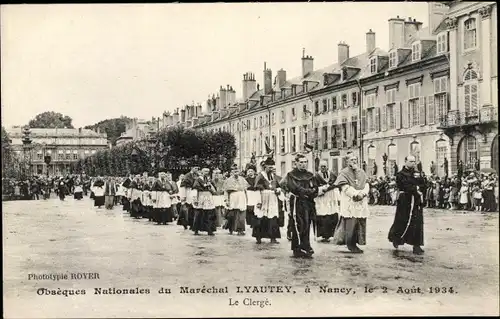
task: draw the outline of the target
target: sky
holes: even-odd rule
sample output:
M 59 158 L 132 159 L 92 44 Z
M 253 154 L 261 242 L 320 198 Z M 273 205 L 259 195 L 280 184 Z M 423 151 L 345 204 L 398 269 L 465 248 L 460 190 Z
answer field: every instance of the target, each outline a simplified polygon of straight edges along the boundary
M 124 116 L 148 119 L 194 102 L 204 105 L 208 96 L 216 93 L 221 85 L 230 85 L 235 89 L 237 98 L 241 97 L 243 72 L 253 72 L 262 88 L 264 61 L 273 72 L 273 79 L 279 69 L 285 69 L 289 79 L 300 75 L 302 50 L 314 57 L 314 68 L 318 69 L 337 62 L 337 45 L 341 40 L 349 44 L 351 57 L 366 51 L 365 33 L 372 29 L 376 34 L 376 46 L 388 51 L 389 35 L 388 19 L 398 16 L 423 22 L 425 28 L 428 24 L 428 4 L 424 2 L 401 2 L 373 3 L 334 2 L 330 3 L 170 4 L 140 4 L 4 5 L 0 6 L 1 54 L 1 106 L 2 126 L 24 125 L 38 114 L 47 111 L 59 112 L 72 117 L 75 128 L 90 125 L 106 119 Z

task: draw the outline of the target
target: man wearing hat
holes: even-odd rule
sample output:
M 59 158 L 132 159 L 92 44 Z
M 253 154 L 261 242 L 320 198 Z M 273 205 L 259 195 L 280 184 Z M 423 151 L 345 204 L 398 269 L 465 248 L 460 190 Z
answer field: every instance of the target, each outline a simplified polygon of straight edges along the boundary
M 193 166 L 189 172 L 183 178 L 180 186 L 182 191 L 180 193 L 181 201 L 185 203 L 185 207 L 188 213 L 188 218 L 183 220 L 183 225 L 185 229 L 188 227 L 192 227 L 194 220 L 194 215 L 193 204 L 192 200 L 194 197 L 193 187 L 194 181 L 198 178 L 198 174 L 199 166 Z
M 250 163 L 246 165 L 246 176 L 245 178 L 249 186 L 247 190 L 247 204 L 246 219 L 246 223 L 252 227 L 254 216 L 255 218 L 254 212 L 255 206 L 261 202 L 260 195 L 260 191 L 255 188 L 256 174 L 256 168 L 254 164 Z
M 315 198 L 316 214 L 316 221 L 315 225 L 317 237 L 323 237 L 322 242 L 328 242 L 330 237 L 332 237 L 338 221 L 338 201 L 339 193 L 338 188 L 333 185 L 337 177 L 328 168 L 328 163 L 326 160 L 322 160 L 319 166 L 320 170 L 315 174 L 316 182 L 319 187 L 319 192 L 318 197 Z
M 318 188 L 316 181 L 312 172 L 307 171 L 307 157 L 303 154 L 297 154 L 295 158 L 296 166 L 280 183 L 281 187 L 289 193 L 289 205 L 290 213 L 292 218 L 290 222 L 292 230 L 292 236 L 291 247 L 294 257 L 301 258 L 312 258 L 314 252 L 310 244 L 310 230 L 311 222 L 315 216 L 315 204 L 314 199 L 318 194 Z
M 274 172 L 275 161 L 270 157 L 263 162 L 263 170 L 257 176 L 255 182 L 255 189 L 260 191 L 261 197 L 261 203 L 256 205 L 255 210 L 255 216 L 253 226 L 252 237 L 256 238 L 258 244 L 260 244 L 262 238 L 267 238 L 271 239 L 271 243 L 278 243 L 276 239 L 281 238 L 279 220 L 279 205 L 278 196 L 284 196 L 279 184 L 280 181 L 278 176 Z
M 194 180 L 191 193 L 193 197 L 192 200 L 192 205 L 194 212 L 194 219 L 192 229 L 197 236 L 200 231 L 207 231 L 209 236 L 214 236 L 214 231 L 216 230 L 215 204 L 214 206 L 213 196 L 216 192 L 215 188 L 209 176 L 210 170 L 209 168 L 203 168 L 201 175 Z

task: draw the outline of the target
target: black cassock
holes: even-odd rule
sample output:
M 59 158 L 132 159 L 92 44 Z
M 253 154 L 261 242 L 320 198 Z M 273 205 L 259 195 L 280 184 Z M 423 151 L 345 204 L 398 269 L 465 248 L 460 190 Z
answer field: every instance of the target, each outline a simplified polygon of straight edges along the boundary
M 423 205 L 421 197 L 418 191 L 418 187 L 423 185 L 423 180 L 419 171 L 404 167 L 396 176 L 396 182 L 399 193 L 397 201 L 396 212 L 393 225 L 390 229 L 388 237 L 389 241 L 399 245 L 406 244 L 417 246 L 422 246 L 424 243 L 423 220 Z

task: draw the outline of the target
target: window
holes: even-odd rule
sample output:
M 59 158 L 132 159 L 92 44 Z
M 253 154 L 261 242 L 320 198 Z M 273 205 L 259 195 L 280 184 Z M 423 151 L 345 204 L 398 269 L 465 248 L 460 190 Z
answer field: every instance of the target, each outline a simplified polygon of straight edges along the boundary
M 417 142 L 415 141 L 410 144 L 410 155 L 414 156 L 416 160 L 416 163 L 420 162 L 420 158 L 421 150 L 420 144 Z
M 359 92 L 353 92 L 351 93 L 352 101 L 353 106 L 357 106 L 359 105 L 359 101 L 358 96 L 359 98 Z
M 388 147 L 388 161 L 387 165 L 389 174 L 394 176 L 397 172 L 396 173 L 397 154 L 397 148 L 395 144 L 390 144 Z
M 417 42 L 412 45 L 412 61 L 417 61 L 421 59 L 421 46 L 420 42 Z
M 65 159 L 67 160 L 71 160 L 71 151 L 69 150 L 66 151 Z
M 466 116 L 477 116 L 478 110 L 478 85 L 477 80 L 478 76 L 476 72 L 472 69 L 468 69 L 464 75 L 464 101 Z
M 324 149 L 328 149 L 328 126 L 324 125 L 322 128 L 322 137 L 321 135 L 322 147 Z
M 303 111 L 303 116 L 304 118 L 307 117 L 308 113 L 307 105 L 303 105 L 303 108 L 302 113 Z
M 276 150 L 276 136 L 273 134 L 271 138 L 272 144 L 272 149 L 275 150 Z
M 391 104 L 386 106 L 387 125 L 388 130 L 397 128 L 396 127 L 396 123 L 395 111 L 395 104 Z
M 265 124 L 266 126 L 269 125 L 269 115 L 266 114 L 265 117 Z
M 292 118 L 292 120 L 295 120 L 296 118 L 296 113 L 295 108 L 294 106 L 291 110 Z
M 314 114 L 317 115 L 319 114 L 319 101 L 316 101 L 314 104 Z
M 276 113 L 272 112 L 271 117 L 271 121 L 273 125 L 276 123 L 275 120 L 275 114 Z
M 319 135 L 318 129 L 316 126 L 314 129 L 314 149 L 319 149 L 319 137 L 318 139 Z
M 442 33 L 438 34 L 437 41 L 437 54 L 439 54 L 444 53 L 448 51 L 447 34 L 445 31 L 444 33 Z
M 386 103 L 387 105 L 394 104 L 396 101 L 395 97 L 396 95 L 396 89 L 391 89 L 386 91 Z
M 281 154 L 285 153 L 285 129 L 280 129 L 280 152 Z
M 462 140 L 459 146 L 459 159 L 463 161 L 465 168 L 470 169 L 475 168 L 475 163 L 479 160 L 478 147 L 476 138 L 472 136 L 465 136 Z
M 357 118 L 355 117 L 353 117 L 351 124 L 351 131 L 352 145 L 353 147 L 357 147 L 358 145 L 357 141 L 358 137 Z
M 259 135 L 258 140 L 258 154 L 261 155 L 263 154 L 262 135 Z
M 397 51 L 394 51 L 389 53 L 389 68 L 393 68 L 397 67 Z
M 448 148 L 447 146 L 448 142 L 441 140 L 436 143 L 436 158 L 437 172 L 438 176 L 443 177 L 441 176 L 447 175 L 444 170 L 444 162 L 447 155 Z
M 447 77 L 441 77 L 434 80 L 434 94 L 439 94 L 448 92 L 447 91 Z
M 294 127 L 290 129 L 291 145 L 290 143 L 291 148 L 291 152 L 295 152 L 297 151 L 296 146 L 296 131 L 295 127 Z
M 409 99 L 418 99 L 420 96 L 420 91 L 421 87 L 420 83 L 415 83 L 417 84 L 412 84 L 408 86 L 409 94 Z
M 367 151 L 368 159 L 367 165 L 366 172 L 368 175 L 373 175 L 374 171 L 374 167 L 376 163 L 376 150 L 375 146 L 371 145 L 372 146 L 369 146 Z
M 303 149 L 304 143 L 308 143 L 308 127 L 307 125 L 303 125 L 302 127 L 303 135 L 303 142 L 301 146 L 301 149 Z
M 476 20 L 475 18 L 470 18 L 464 22 L 464 50 L 470 50 L 476 48 L 477 37 Z
M 348 103 L 347 94 L 342 94 L 341 98 L 342 108 L 346 108 L 348 107 Z
M 94 154 L 96 153 L 96 150 L 92 150 L 91 153 Z
M 332 110 L 336 110 L 337 108 L 337 98 L 338 97 L 334 96 L 332 98 Z
M 343 122 L 341 126 L 342 140 L 342 148 L 346 148 L 348 147 L 347 142 L 347 124 L 345 120 L 343 120 Z
M 373 108 L 375 105 L 376 98 L 376 94 L 371 94 L 366 96 L 366 107 L 369 108 Z
M 284 110 L 281 110 L 280 115 L 281 113 L 281 123 L 285 123 L 286 119 L 285 117 L 286 115 Z
M 434 99 L 435 107 L 437 111 L 438 121 L 440 121 L 444 118 L 442 117 L 447 114 L 449 110 L 448 107 L 447 99 L 447 95 L 445 94 L 438 94 L 440 95 L 436 95 Z M 429 120 L 433 120 L 432 118 Z
M 337 144 L 337 125 L 333 124 L 331 127 L 331 147 L 335 149 L 338 147 Z
M 37 154 L 37 160 L 43 160 L 43 155 L 42 151 L 38 151 Z
M 377 57 L 372 57 L 370 60 L 370 73 L 372 74 L 376 74 L 377 72 Z
M 252 153 L 255 153 L 256 151 L 257 141 L 255 137 L 252 142 Z
M 420 121 L 419 114 L 420 116 L 419 109 L 419 99 L 411 99 L 413 100 L 409 100 L 409 109 L 411 122 L 410 123 L 410 127 L 419 125 L 420 123 L 419 119 Z
M 374 117 L 375 113 L 374 108 L 369 108 L 371 109 L 368 109 L 366 114 L 367 126 L 367 132 L 371 132 L 375 130 L 374 119 Z
M 261 115 L 259 118 L 259 127 L 263 127 L 263 119 Z
M 254 121 L 254 129 L 258 128 L 257 127 L 257 119 L 255 116 Z
M 328 106 L 326 98 L 325 100 L 324 98 L 322 102 L 323 104 L 323 113 L 329 112 L 328 111 Z
M 79 156 L 78 157 L 78 152 L 79 151 L 75 150 L 73 152 L 73 160 L 78 160 Z

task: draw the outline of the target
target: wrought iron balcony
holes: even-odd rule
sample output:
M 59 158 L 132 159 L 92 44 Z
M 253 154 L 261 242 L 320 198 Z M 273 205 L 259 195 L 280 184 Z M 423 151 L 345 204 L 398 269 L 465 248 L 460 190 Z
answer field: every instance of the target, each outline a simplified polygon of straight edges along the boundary
M 445 115 L 441 116 L 438 127 L 442 129 L 447 129 L 468 126 L 472 126 L 484 124 L 488 124 L 498 122 L 497 115 L 498 117 L 498 109 L 492 106 L 482 107 L 477 110 L 475 110 L 468 112 L 464 112 L 456 110 L 451 110 Z

